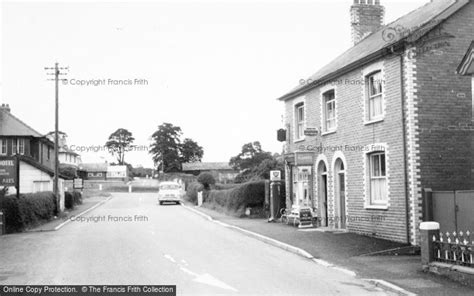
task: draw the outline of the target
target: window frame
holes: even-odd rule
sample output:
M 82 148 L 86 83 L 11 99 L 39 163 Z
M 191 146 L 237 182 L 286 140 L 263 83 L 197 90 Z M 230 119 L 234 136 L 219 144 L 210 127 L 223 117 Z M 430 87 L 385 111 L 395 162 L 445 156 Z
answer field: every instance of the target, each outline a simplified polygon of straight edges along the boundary
M 14 155 L 18 154 L 18 143 L 17 138 L 12 138 L 11 140 L 12 146 L 11 150 L 12 155 Z
M 23 138 L 18 138 L 17 140 L 18 154 L 23 155 L 25 154 L 25 139 Z
M 323 110 L 323 132 L 326 133 L 330 133 L 336 131 L 337 127 L 336 116 L 336 94 L 335 89 L 331 89 L 326 91 L 322 94 Z M 333 117 L 329 119 L 329 110 L 328 106 L 332 104 Z M 329 127 L 328 123 L 333 121 L 333 126 Z M 332 94 L 332 97 L 328 97 L 328 94 Z
M 361 80 L 365 83 L 361 84 L 361 88 L 362 94 L 361 101 L 363 108 L 362 120 L 364 125 L 374 124 L 380 122 L 384 120 L 386 115 L 386 90 L 384 62 L 383 60 L 376 62 L 371 64 L 362 69 L 361 74 Z M 376 116 L 371 116 L 372 108 L 371 110 L 370 104 L 371 100 L 368 99 L 371 97 L 370 92 L 370 77 L 374 75 L 379 75 L 380 72 L 380 80 L 381 92 L 380 101 L 381 99 L 380 108 L 380 114 Z M 373 96 L 374 99 L 377 96 Z
M 368 122 L 373 122 L 383 120 L 384 116 L 384 99 L 383 74 L 381 70 L 378 70 L 366 75 L 365 82 L 366 80 L 366 101 L 367 107 L 366 118 Z M 378 102 L 380 111 L 376 114 L 372 115 L 375 111 L 375 102 Z M 376 88 L 377 92 L 373 94 L 372 91 Z M 377 84 L 373 81 L 377 81 L 381 81 Z M 374 104 L 371 103 L 374 102 Z
M 372 206 L 386 206 L 388 203 L 388 186 L 387 163 L 386 151 L 375 151 L 367 154 L 368 159 L 367 164 L 368 162 L 368 204 Z M 375 199 L 373 190 L 374 190 L 373 182 L 377 180 L 384 180 L 384 189 L 383 187 L 384 196 Z M 375 175 L 374 166 L 375 156 L 378 160 L 378 173 L 379 174 Z M 381 160 L 383 156 L 383 161 Z
M 6 155 L 8 154 L 8 150 L 7 139 L 0 139 L 0 155 Z
M 299 102 L 294 105 L 294 114 L 295 136 L 295 142 L 297 141 L 301 141 L 305 139 L 304 133 L 306 116 L 305 115 L 305 106 L 304 102 Z M 300 117 L 301 114 L 301 119 Z

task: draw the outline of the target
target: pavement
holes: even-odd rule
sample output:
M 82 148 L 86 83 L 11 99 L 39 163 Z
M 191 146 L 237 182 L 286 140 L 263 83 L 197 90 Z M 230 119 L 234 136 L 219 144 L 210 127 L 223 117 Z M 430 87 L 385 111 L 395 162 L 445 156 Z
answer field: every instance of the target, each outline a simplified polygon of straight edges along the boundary
M 113 198 L 61 227 L 57 231 L 29 232 L 0 236 L 0 285 L 39 285 L 52 284 L 75 285 L 149 285 L 153 284 L 177 285 L 178 295 L 396 295 L 348 273 L 322 265 L 303 257 L 273 246 L 208 220 L 184 207 L 176 205 L 156 205 L 156 194 L 146 193 L 114 193 Z
M 447 279 L 423 272 L 421 266 L 421 259 L 419 255 L 382 255 L 375 256 L 372 254 L 407 246 L 395 242 L 369 237 L 347 232 L 327 232 L 317 228 L 299 229 L 292 226 L 280 223 L 268 223 L 266 219 L 252 219 L 229 216 L 204 207 L 196 207 L 190 204 L 185 205 L 194 212 L 198 211 L 206 217 L 223 224 L 232 226 L 237 230 L 241 229 L 248 232 L 256 238 L 266 237 L 269 243 L 275 245 L 275 241 L 283 243 L 282 248 L 287 250 L 296 249 L 294 252 L 306 257 L 310 256 L 315 258 L 315 261 L 349 273 L 354 273 L 359 277 L 381 285 L 390 290 L 396 291 L 397 287 L 402 290 L 397 294 L 440 295 L 474 295 L 474 290 Z

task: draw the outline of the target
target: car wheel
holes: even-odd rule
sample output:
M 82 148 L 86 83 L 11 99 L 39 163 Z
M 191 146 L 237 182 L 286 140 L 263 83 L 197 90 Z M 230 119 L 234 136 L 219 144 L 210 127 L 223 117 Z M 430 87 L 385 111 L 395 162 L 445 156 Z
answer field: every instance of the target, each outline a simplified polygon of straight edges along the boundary
M 161 201 L 159 201 L 159 205 L 163 205 L 163 202 Z

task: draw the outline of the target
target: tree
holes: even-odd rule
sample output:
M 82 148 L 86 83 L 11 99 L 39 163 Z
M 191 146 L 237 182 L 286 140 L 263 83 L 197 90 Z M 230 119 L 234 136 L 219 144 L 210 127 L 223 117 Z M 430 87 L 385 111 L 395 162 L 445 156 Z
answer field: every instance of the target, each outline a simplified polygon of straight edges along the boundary
M 203 172 L 198 176 L 197 181 L 202 184 L 204 189 L 206 190 L 210 190 L 210 186 L 215 184 L 216 182 L 214 177 L 211 173 L 205 172 Z
M 164 123 L 159 126 L 157 131 L 153 133 L 152 138 L 153 142 L 149 153 L 152 154 L 152 158 L 158 170 L 165 172 L 177 172 L 181 171 L 181 159 L 180 155 L 181 143 L 180 139 L 182 132 L 180 127 L 174 126 L 170 123 Z
M 135 139 L 133 138 L 132 133 L 125 129 L 119 128 L 109 136 L 109 138 L 105 145 L 109 150 L 112 155 L 117 157 L 118 165 L 125 165 L 125 153 L 131 145 Z
M 181 159 L 182 163 L 192 162 L 196 162 L 201 161 L 201 160 L 203 156 L 204 152 L 202 147 L 198 145 L 198 143 L 189 138 L 185 138 L 181 146 Z
M 261 145 L 259 141 L 255 141 L 250 143 L 244 144 L 241 151 L 238 155 L 231 158 L 229 163 L 235 170 L 244 171 L 242 170 L 252 169 L 259 165 L 263 161 L 267 159 L 273 159 L 273 158 L 270 152 L 266 152 L 262 150 Z
M 182 142 L 181 140 L 182 132 L 180 127 L 172 125 L 171 123 L 164 123 L 159 126 L 157 131 L 152 136 L 153 143 L 151 145 L 150 154 L 152 154 L 152 158 L 158 170 L 165 172 L 178 172 L 182 170 L 181 164 L 187 162 L 192 162 L 201 161 L 204 153 L 203 148 L 196 142 L 189 138 L 185 138 Z
M 60 166 L 59 169 L 59 173 L 65 177 L 69 180 L 72 180 L 78 176 L 77 174 L 77 170 L 75 167 L 69 166 Z

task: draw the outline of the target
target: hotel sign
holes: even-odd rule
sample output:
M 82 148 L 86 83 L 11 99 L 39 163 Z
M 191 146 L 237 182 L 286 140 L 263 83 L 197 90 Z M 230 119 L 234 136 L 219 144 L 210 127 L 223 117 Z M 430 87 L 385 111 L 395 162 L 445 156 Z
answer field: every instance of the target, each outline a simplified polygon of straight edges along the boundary
M 0 158 L 0 186 L 4 186 L 8 187 L 13 186 L 17 186 L 18 182 L 17 164 L 17 160 L 14 158 Z

